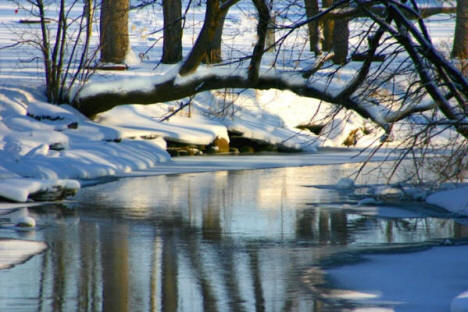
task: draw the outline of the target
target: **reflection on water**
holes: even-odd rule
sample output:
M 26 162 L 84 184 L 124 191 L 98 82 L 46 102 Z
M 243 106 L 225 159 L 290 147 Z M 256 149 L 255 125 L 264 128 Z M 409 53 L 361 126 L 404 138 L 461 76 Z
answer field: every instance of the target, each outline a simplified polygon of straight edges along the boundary
M 26 263 L 0 272 L 0 311 L 333 311 L 332 307 L 317 296 L 316 287 L 324 282 L 321 272 L 317 267 L 321 261 L 339 252 L 371 247 L 386 247 L 398 244 L 432 242 L 437 239 L 466 237 L 468 228 L 421 207 L 360 207 L 352 202 L 349 190 L 310 187 L 314 185 L 332 185 L 355 169 L 354 165 L 343 165 L 161 176 L 124 179 L 83 189 L 73 201 L 63 206 L 31 207 L 30 212 L 44 227 L 37 231 L 17 232 L 10 229 L 0 229 L 0 236 L 47 241 L 49 249 Z

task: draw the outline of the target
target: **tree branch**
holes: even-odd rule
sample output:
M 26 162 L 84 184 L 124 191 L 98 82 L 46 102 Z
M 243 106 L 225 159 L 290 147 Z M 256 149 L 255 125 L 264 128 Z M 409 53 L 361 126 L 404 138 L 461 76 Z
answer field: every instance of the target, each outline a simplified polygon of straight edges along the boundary
M 362 84 L 368 75 L 371 66 L 373 62 L 373 58 L 379 46 L 379 42 L 385 31 L 385 29 L 381 26 L 373 36 L 369 38 L 369 48 L 366 59 L 364 61 L 357 75 L 352 79 L 348 85 L 339 95 L 339 97 L 347 98 L 351 96 Z M 387 22 L 390 22 L 390 19 L 387 19 Z

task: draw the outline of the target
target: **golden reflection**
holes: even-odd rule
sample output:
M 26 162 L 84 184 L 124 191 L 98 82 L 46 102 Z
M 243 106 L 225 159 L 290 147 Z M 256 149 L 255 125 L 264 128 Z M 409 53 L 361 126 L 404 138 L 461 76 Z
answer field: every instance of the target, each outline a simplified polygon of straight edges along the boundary
M 109 241 L 101 246 L 101 257 L 103 280 L 103 306 L 102 304 L 103 311 L 124 312 L 131 311 L 129 308 L 129 273 L 128 234 L 128 226 L 125 224 L 113 222 L 107 234 L 101 233 L 101 239 Z
M 162 283 L 161 306 L 161 311 L 169 312 L 173 311 L 177 311 L 178 303 L 178 281 L 177 250 L 175 238 L 172 234 L 162 242 L 162 264 L 161 268 L 162 272 Z

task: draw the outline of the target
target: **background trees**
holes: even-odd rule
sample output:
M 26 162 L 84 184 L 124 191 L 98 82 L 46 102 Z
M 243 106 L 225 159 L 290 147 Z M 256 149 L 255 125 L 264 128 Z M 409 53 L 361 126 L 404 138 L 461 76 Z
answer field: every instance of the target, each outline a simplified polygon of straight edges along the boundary
M 466 64 L 466 59 L 468 59 L 468 0 L 458 0 L 457 3 L 456 21 L 455 36 L 453 43 L 452 56 L 461 60 L 462 71 L 466 74 L 468 73 L 468 64 Z
M 314 1 L 293 0 L 273 2 L 265 0 L 215 0 L 206 2 L 204 21 L 194 45 L 181 61 L 181 31 L 179 23 L 185 18 L 181 15 L 180 1 L 163 1 L 165 25 L 163 56 L 165 62 L 180 62 L 178 70 L 154 80 L 151 88 L 142 88 L 138 85 L 116 88 L 98 88 L 98 93 L 85 87 L 74 99 L 73 105 L 90 118 L 117 105 L 132 103 L 150 104 L 190 97 L 200 92 L 219 89 L 270 89 L 289 90 L 301 96 L 322 100 L 340 109 L 350 110 L 371 121 L 386 132 L 385 141 L 392 138 L 392 128 L 403 119 L 414 128 L 407 145 L 425 147 L 433 136 L 445 129 L 453 129 L 466 139 L 468 135 L 467 116 L 468 82 L 461 72 L 433 46 L 423 18 L 435 12 L 446 12 L 445 8 L 419 8 L 418 2 L 348 0 L 328 2 L 324 1 L 320 9 Z M 238 57 L 218 66 L 202 65 L 221 61 L 220 50 L 224 24 L 230 10 L 237 5 L 256 19 L 255 41 Z M 105 51 L 119 41 L 104 38 L 110 24 L 120 19 L 128 20 L 128 1 L 118 0 L 120 10 L 108 0 L 101 7 L 101 42 L 102 60 L 106 60 Z M 61 72 L 61 61 L 51 65 L 65 49 L 58 45 L 55 49 L 43 48 L 46 72 L 51 77 Z M 121 30 L 111 32 L 124 42 L 115 45 L 118 51 L 110 53 L 120 57 L 108 61 L 120 62 L 128 43 L 125 22 L 120 22 Z M 464 0 L 459 0 L 457 32 L 464 27 Z M 302 52 L 306 37 L 311 38 L 314 55 Z M 323 51 L 331 50 L 335 64 L 329 63 L 329 58 L 320 56 L 319 37 Z M 277 40 L 267 43 L 267 34 L 274 29 Z M 270 55 L 265 54 L 272 43 L 277 51 Z M 452 54 L 457 55 L 458 40 L 464 36 L 458 35 Z M 46 29 L 42 46 L 46 48 L 49 41 Z M 55 38 L 65 38 L 59 27 Z M 106 11 L 113 11 L 114 17 L 106 17 Z M 309 25 L 309 37 L 305 34 Z
M 319 13 L 319 4 L 317 0 L 304 0 L 305 11 L 307 19 L 312 19 L 308 24 L 309 44 L 310 51 L 314 52 L 317 55 L 321 53 L 320 40 L 320 34 L 319 23 L 317 20 L 313 20 L 314 16 Z
M 162 63 L 171 64 L 176 63 L 182 60 L 182 7 L 181 0 L 164 0 L 163 3 L 164 28 L 163 35 L 163 48 Z
M 128 17 L 129 7 L 129 0 L 102 0 L 101 4 L 100 25 L 100 40 L 101 62 L 106 63 L 110 63 L 123 64 L 129 50 Z
M 452 56 L 459 58 L 464 59 L 468 58 L 468 0 L 457 0 L 456 26 L 455 33 L 455 38 L 453 43 L 453 47 Z

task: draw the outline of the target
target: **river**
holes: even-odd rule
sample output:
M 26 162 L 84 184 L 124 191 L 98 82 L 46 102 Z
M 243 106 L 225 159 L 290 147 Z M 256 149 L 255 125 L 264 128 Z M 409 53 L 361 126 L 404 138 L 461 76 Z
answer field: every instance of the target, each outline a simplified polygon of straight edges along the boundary
M 418 203 L 360 206 L 355 190 L 336 188 L 337 180 L 356 170 L 356 164 L 267 169 L 222 171 L 124 178 L 83 188 L 75 197 L 63 203 L 29 208 L 29 214 L 37 220 L 39 229 L 28 231 L 0 229 L 0 237 L 45 241 L 49 245 L 47 250 L 22 264 L 0 271 L 0 311 L 312 311 L 316 312 L 349 310 L 375 306 L 388 311 L 399 310 L 399 306 L 388 302 L 366 303 L 330 295 L 346 283 L 328 277 L 327 271 L 339 267 L 352 267 L 362 255 L 375 253 L 393 256 L 443 245 L 447 242 L 463 242 L 468 235 L 468 228 L 456 219 Z M 459 286 L 454 291 L 467 290 L 468 284 Z M 413 311 L 428 311 L 417 307 Z M 364 175 L 360 181 L 370 180 Z

